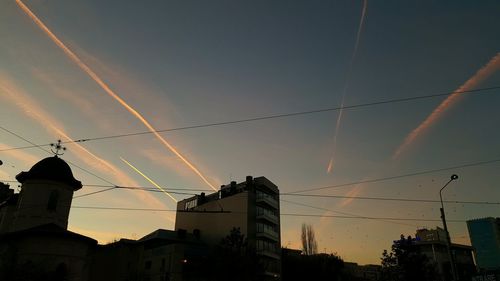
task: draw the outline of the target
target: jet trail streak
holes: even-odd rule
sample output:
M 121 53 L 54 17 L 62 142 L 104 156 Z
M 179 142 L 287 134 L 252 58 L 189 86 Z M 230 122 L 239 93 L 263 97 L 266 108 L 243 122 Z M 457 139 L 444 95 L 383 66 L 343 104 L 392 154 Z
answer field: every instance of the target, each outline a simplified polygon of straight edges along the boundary
M 146 175 L 143 173 L 133 165 L 123 158 L 121 157 L 119 158 L 131 168 L 147 180 L 161 191 L 171 198 L 176 204 L 177 202 L 177 201 L 171 194 L 166 191 L 154 181 Z
M 480 69 L 470 78 L 443 101 L 439 104 L 427 118 L 411 132 L 407 136 L 401 145 L 395 151 L 392 158 L 395 159 L 410 145 L 415 141 L 415 139 L 440 118 L 444 112 L 446 110 L 458 101 L 459 97 L 461 97 L 463 91 L 471 90 L 495 72 L 500 69 L 500 51 L 484 66 Z
M 141 114 L 128 104 L 109 87 L 100 77 L 71 50 L 54 34 L 50 30 L 21 0 L 16 0 L 16 2 L 21 9 L 31 18 L 38 27 L 44 31 L 53 42 L 79 67 L 87 74 L 109 95 L 123 106 L 127 110 L 144 124 L 157 138 L 164 145 L 179 158 L 196 174 L 208 185 L 214 190 L 218 190 L 215 186 L 209 182 L 205 176 L 189 161 L 182 155 L 156 131 L 156 130 Z
M 345 98 L 352 70 L 352 68 L 357 52 L 359 45 L 362 30 L 364 25 L 364 21 L 366 16 L 367 6 L 367 0 L 363 0 L 363 7 L 359 25 L 357 33 L 356 40 L 354 48 L 351 59 L 349 64 L 345 82 L 342 94 L 341 107 L 339 113 L 337 117 L 334 135 L 333 140 L 333 144 L 332 153 L 327 169 L 327 173 L 332 173 L 334 166 L 334 160 L 336 152 L 337 144 L 337 138 L 342 118 L 343 112 L 343 107 L 345 102 Z

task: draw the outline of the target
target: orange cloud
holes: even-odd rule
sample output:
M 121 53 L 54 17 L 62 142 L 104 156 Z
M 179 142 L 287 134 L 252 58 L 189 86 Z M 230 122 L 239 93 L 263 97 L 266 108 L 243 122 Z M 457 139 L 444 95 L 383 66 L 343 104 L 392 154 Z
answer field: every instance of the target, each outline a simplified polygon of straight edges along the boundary
M 126 102 L 116 93 L 86 64 L 72 51 L 54 34 L 50 30 L 33 12 L 20 0 L 16 0 L 16 2 L 26 15 L 30 17 L 33 21 L 74 63 L 88 75 L 110 96 L 124 107 L 128 111 L 145 125 L 151 133 L 155 135 L 158 140 L 166 147 L 178 157 L 197 175 L 208 185 L 214 190 L 218 190 L 215 186 L 187 159 L 173 146 L 163 138 L 149 122 L 142 115 Z
M 96 108 L 96 104 L 89 99 L 84 98 L 84 96 L 77 92 L 75 92 L 75 89 L 65 89 L 61 82 L 57 79 L 52 77 L 46 72 L 40 69 L 31 67 L 31 72 L 34 76 L 36 78 L 50 89 L 51 93 L 55 94 L 58 98 L 62 99 L 74 105 L 74 107 L 81 111 L 88 118 L 94 120 L 97 125 L 104 130 L 109 131 L 115 127 L 105 118 L 101 118 L 100 113 Z
M 357 185 L 349 191 L 345 196 L 353 197 L 357 196 L 361 193 L 362 189 L 362 187 L 361 185 Z M 339 204 L 340 207 L 344 207 L 352 203 L 354 199 L 352 198 L 344 198 Z
M 26 115 L 44 127 L 49 134 L 60 136 L 66 141 L 74 141 L 64 130 L 62 124 L 52 116 L 44 110 L 21 89 L 5 74 L 0 72 L 0 94 L 5 100 L 10 102 L 17 106 Z M 139 184 L 125 173 L 109 162 L 94 154 L 76 142 L 72 153 L 90 167 L 98 170 L 102 173 L 108 175 L 112 175 L 114 179 L 119 185 L 134 186 Z M 163 208 L 166 206 L 155 197 L 146 192 L 132 191 L 128 191 L 147 205 L 157 208 Z M 17 154 L 19 151 L 15 151 Z
M 431 114 L 407 136 L 403 142 L 396 150 L 393 155 L 393 159 L 398 158 L 401 153 L 416 140 L 418 136 L 422 134 L 427 129 L 440 118 L 447 109 L 457 102 L 462 95 L 462 91 L 467 91 L 472 89 L 482 82 L 495 72 L 500 69 L 500 53 L 497 53 L 487 64 L 480 69 L 462 85 L 437 106 Z
M 10 157 L 14 158 L 23 162 L 28 166 L 32 165 L 39 161 L 39 158 L 33 155 L 20 150 L 5 150 L 7 151 L 2 151 L 2 154 Z M 0 150 L 6 149 L 10 149 L 14 147 L 12 147 L 8 145 L 0 143 Z M 0 91 L 2 88 L 0 83 L 0 85 Z

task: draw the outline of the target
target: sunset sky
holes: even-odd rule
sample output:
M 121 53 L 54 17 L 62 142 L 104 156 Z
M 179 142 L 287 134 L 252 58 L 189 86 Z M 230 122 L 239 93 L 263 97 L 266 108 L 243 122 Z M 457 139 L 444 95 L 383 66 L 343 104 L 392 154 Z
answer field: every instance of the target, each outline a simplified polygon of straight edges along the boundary
M 174 229 L 175 211 L 104 210 L 80 208 L 90 206 L 173 210 L 176 202 L 204 189 L 208 193 L 232 180 L 242 182 L 247 175 L 267 177 L 285 193 L 391 177 L 395 179 L 350 185 L 299 193 L 310 194 L 423 199 L 439 200 L 439 190 L 454 173 L 460 177 L 444 190 L 445 200 L 500 202 L 500 1 L 310 1 L 128 1 L 92 1 L 7 0 L 0 2 L 0 161 L 0 179 L 16 187 L 15 176 L 50 154 L 38 148 L 23 148 L 33 142 L 50 151 L 49 143 L 144 132 L 139 135 L 64 144 L 68 148 L 62 158 L 72 164 L 73 175 L 85 185 L 74 197 L 108 188 L 114 185 L 164 189 L 164 193 L 117 189 L 73 199 L 69 229 L 106 243 L 118 238 L 139 238 L 159 228 Z M 300 227 L 303 222 L 314 225 L 320 252 L 335 252 L 347 261 L 378 264 L 381 254 L 401 234 L 414 235 L 416 228 L 441 226 L 439 215 L 439 203 L 385 201 L 281 195 L 282 246 L 300 249 Z M 470 244 L 465 220 L 488 216 L 500 216 L 500 204 L 445 204 L 448 220 L 463 221 L 448 223 L 453 242 Z M 215 126 L 151 133 L 161 130 L 339 107 L 412 97 L 448 93 L 452 95 L 349 109 L 323 112 Z M 375 219 L 343 218 L 333 216 L 361 216 L 408 219 L 395 221 Z M 404 177 L 397 176 L 459 166 L 464 167 Z M 465 95 L 460 91 L 491 88 Z

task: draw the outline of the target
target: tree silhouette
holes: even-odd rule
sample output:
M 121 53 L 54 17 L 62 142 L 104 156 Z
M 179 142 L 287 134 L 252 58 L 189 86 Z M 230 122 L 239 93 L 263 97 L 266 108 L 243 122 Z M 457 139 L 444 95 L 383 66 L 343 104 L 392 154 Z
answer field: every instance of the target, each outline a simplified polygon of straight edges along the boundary
M 428 259 L 426 255 L 422 254 L 419 250 L 411 236 L 405 237 L 401 235 L 400 240 L 394 241 L 390 253 L 386 250 L 383 251 L 381 260 L 382 266 L 382 280 L 387 281 L 418 281 L 422 280 L 431 281 L 441 280 L 435 265 Z
M 303 223 L 302 226 L 301 238 L 302 244 L 302 248 L 303 254 L 308 255 L 312 255 L 317 254 L 318 250 L 317 252 L 318 246 L 315 237 L 315 233 L 313 228 L 312 225 Z

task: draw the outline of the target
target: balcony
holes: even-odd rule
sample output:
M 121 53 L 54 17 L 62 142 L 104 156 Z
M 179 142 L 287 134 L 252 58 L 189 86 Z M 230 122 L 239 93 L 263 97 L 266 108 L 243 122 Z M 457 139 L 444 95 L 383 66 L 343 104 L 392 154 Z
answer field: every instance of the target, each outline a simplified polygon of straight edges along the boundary
M 274 231 L 265 229 L 264 230 L 256 232 L 256 236 L 262 238 L 266 238 L 273 241 L 278 241 L 279 237 L 278 233 Z
M 280 255 L 276 253 L 269 250 L 258 250 L 256 251 L 258 255 L 260 255 L 275 259 L 280 259 Z
M 257 213 L 257 214 L 256 218 L 261 220 L 265 220 L 274 224 L 278 224 L 278 217 L 272 214 L 264 212 L 265 213 Z
M 269 206 L 275 209 L 278 209 L 279 207 L 278 201 L 276 199 L 269 195 L 262 193 L 258 193 L 256 198 L 256 202 L 259 203 L 265 203 Z

